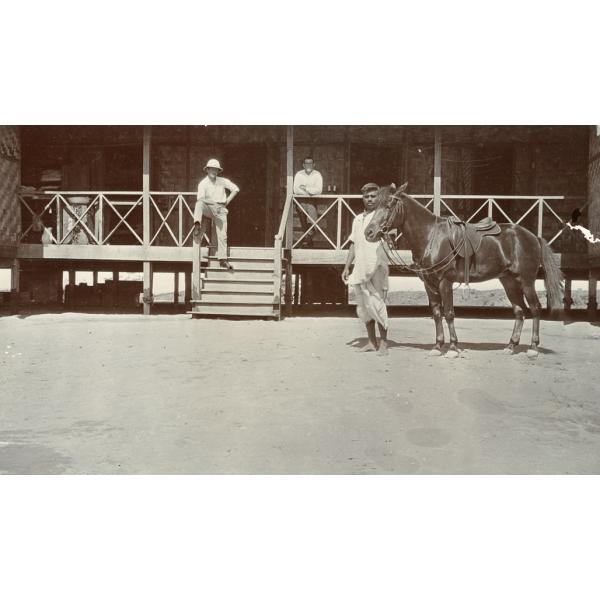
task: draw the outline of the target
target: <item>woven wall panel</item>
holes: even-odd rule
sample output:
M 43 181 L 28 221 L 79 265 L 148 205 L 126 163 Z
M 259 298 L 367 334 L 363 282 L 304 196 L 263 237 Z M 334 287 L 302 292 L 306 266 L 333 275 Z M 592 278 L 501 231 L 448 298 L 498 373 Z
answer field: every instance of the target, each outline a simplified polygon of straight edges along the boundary
M 589 222 L 589 228 L 596 237 L 600 237 L 600 136 L 597 127 L 594 126 L 590 128 L 589 164 L 588 169 L 588 196 L 590 203 L 588 207 Z M 600 244 L 589 244 L 589 250 L 590 256 L 596 257 L 600 257 Z
M 17 194 L 18 187 L 20 183 L 20 142 L 18 126 L 0 126 L 0 245 L 11 245 L 16 243 L 20 232 L 20 206 Z

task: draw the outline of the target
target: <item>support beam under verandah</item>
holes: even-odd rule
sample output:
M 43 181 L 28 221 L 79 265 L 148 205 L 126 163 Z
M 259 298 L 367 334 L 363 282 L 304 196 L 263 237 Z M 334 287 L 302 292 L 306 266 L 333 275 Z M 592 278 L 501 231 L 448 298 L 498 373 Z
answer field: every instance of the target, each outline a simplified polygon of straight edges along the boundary
M 10 281 L 10 286 L 12 301 L 12 305 L 11 310 L 16 313 L 18 312 L 19 304 L 20 282 L 20 263 L 19 259 L 13 259 L 11 264 Z
M 184 274 L 184 302 L 187 306 L 191 302 L 192 294 L 192 275 L 190 271 L 186 271 Z
M 179 272 L 176 271 L 174 274 L 174 304 L 178 304 L 179 302 Z

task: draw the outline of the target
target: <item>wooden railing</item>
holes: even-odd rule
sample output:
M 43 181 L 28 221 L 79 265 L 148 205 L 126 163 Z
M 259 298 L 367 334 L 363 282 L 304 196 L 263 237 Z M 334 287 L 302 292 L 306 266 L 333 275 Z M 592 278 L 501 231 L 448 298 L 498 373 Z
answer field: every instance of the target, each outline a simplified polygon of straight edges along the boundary
M 136 191 L 51 191 L 39 196 L 21 195 L 20 200 L 25 218 L 20 242 L 28 242 L 32 236 L 41 242 L 41 231 L 45 230 L 46 239 L 53 244 L 72 244 L 74 235 L 81 233 L 85 243 L 97 245 L 119 244 L 130 245 L 143 245 L 143 193 Z M 432 194 L 412 196 L 425 206 L 444 216 L 454 215 L 468 222 L 490 215 L 498 221 L 522 224 L 539 236 L 546 238 L 556 251 L 572 210 L 584 202 L 581 197 L 541 196 L 441 195 L 437 204 Z M 325 195 L 308 197 L 291 195 L 286 198 L 278 231 L 274 237 L 275 256 L 280 256 L 285 252 L 302 247 L 309 233 L 319 240 L 318 249 L 343 250 L 348 248 L 353 218 L 363 210 L 361 195 Z M 150 192 L 149 201 L 150 234 L 148 246 L 192 246 L 194 192 Z M 294 232 L 294 220 L 299 213 L 305 216 L 308 228 Z M 314 220 L 303 206 L 307 201 L 318 207 L 318 216 Z M 86 205 L 74 206 L 70 200 L 78 196 L 90 199 Z
M 523 225 L 538 236 L 545 237 L 557 252 L 557 242 L 566 229 L 566 222 L 570 217 L 572 210 L 585 202 L 583 197 L 548 196 L 529 196 L 441 195 L 438 203 L 434 202 L 434 197 L 431 193 L 412 196 L 433 212 L 441 216 L 455 216 L 470 223 L 489 215 L 499 222 L 506 222 Z M 313 238 L 318 238 L 318 249 L 343 250 L 348 249 L 353 217 L 363 210 L 362 195 L 322 195 L 320 196 L 292 196 L 290 202 L 286 201 L 278 234 L 283 238 L 286 232 L 289 238 L 295 214 L 303 214 L 308 225 L 306 230 L 296 231 L 292 239 L 284 239 L 286 247 L 294 249 L 303 247 L 303 242 L 312 232 Z M 313 220 L 303 205 L 308 202 L 318 207 L 318 216 Z
M 119 244 L 130 245 L 143 245 L 143 193 L 122 191 L 53 191 L 38 195 L 20 195 L 20 201 L 24 211 L 25 219 L 20 241 L 26 243 L 33 233 L 43 231 L 51 243 L 60 245 L 73 243 L 73 237 L 81 232 L 85 237 L 85 243 L 97 245 Z M 149 217 L 151 221 L 149 246 L 192 246 L 193 218 L 193 208 L 196 196 L 195 192 L 151 192 L 149 198 Z M 76 197 L 88 198 L 88 203 L 77 206 L 70 202 Z

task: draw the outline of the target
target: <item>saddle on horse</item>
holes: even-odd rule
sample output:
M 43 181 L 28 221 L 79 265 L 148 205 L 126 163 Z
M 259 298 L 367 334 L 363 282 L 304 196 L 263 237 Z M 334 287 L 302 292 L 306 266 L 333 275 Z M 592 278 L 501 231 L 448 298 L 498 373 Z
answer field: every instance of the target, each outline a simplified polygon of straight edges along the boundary
M 475 263 L 475 256 L 480 246 L 484 236 L 493 236 L 501 234 L 500 226 L 488 216 L 477 223 L 468 223 L 456 217 L 449 217 L 447 221 L 449 230 L 449 237 L 451 245 L 456 254 L 464 259 L 464 282 L 468 287 L 469 281 L 469 275 L 471 264 Z

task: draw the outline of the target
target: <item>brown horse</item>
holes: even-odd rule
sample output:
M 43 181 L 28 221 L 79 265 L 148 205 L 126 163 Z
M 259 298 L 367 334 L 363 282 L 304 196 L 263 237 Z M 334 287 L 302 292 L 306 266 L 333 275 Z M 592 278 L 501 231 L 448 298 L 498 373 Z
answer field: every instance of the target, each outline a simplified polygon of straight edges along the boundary
M 515 322 L 512 335 L 504 352 L 512 355 L 520 340 L 527 300 L 533 321 L 531 346 L 526 353 L 532 358 L 538 355 L 540 312 L 541 307 L 535 288 L 535 282 L 540 266 L 543 268 L 550 309 L 561 307 L 562 295 L 562 274 L 555 262 L 549 244 L 518 224 L 500 224 L 498 234 L 479 238 L 479 246 L 465 273 L 465 260 L 457 243 L 461 238 L 452 233 L 457 226 L 446 218 L 436 216 L 405 192 L 407 183 L 398 189 L 393 185 L 380 188 L 378 204 L 371 221 L 365 232 L 366 238 L 371 241 L 389 237 L 389 231 L 395 227 L 401 232 L 411 251 L 416 268 L 411 268 L 424 282 L 436 327 L 436 343 L 430 354 L 440 357 L 444 343 L 444 333 L 442 321 L 442 309 L 448 326 L 450 338 L 448 357 L 458 357 L 458 341 L 454 325 L 453 283 L 465 283 L 465 276 L 472 281 L 479 282 L 499 278 L 513 307 Z

